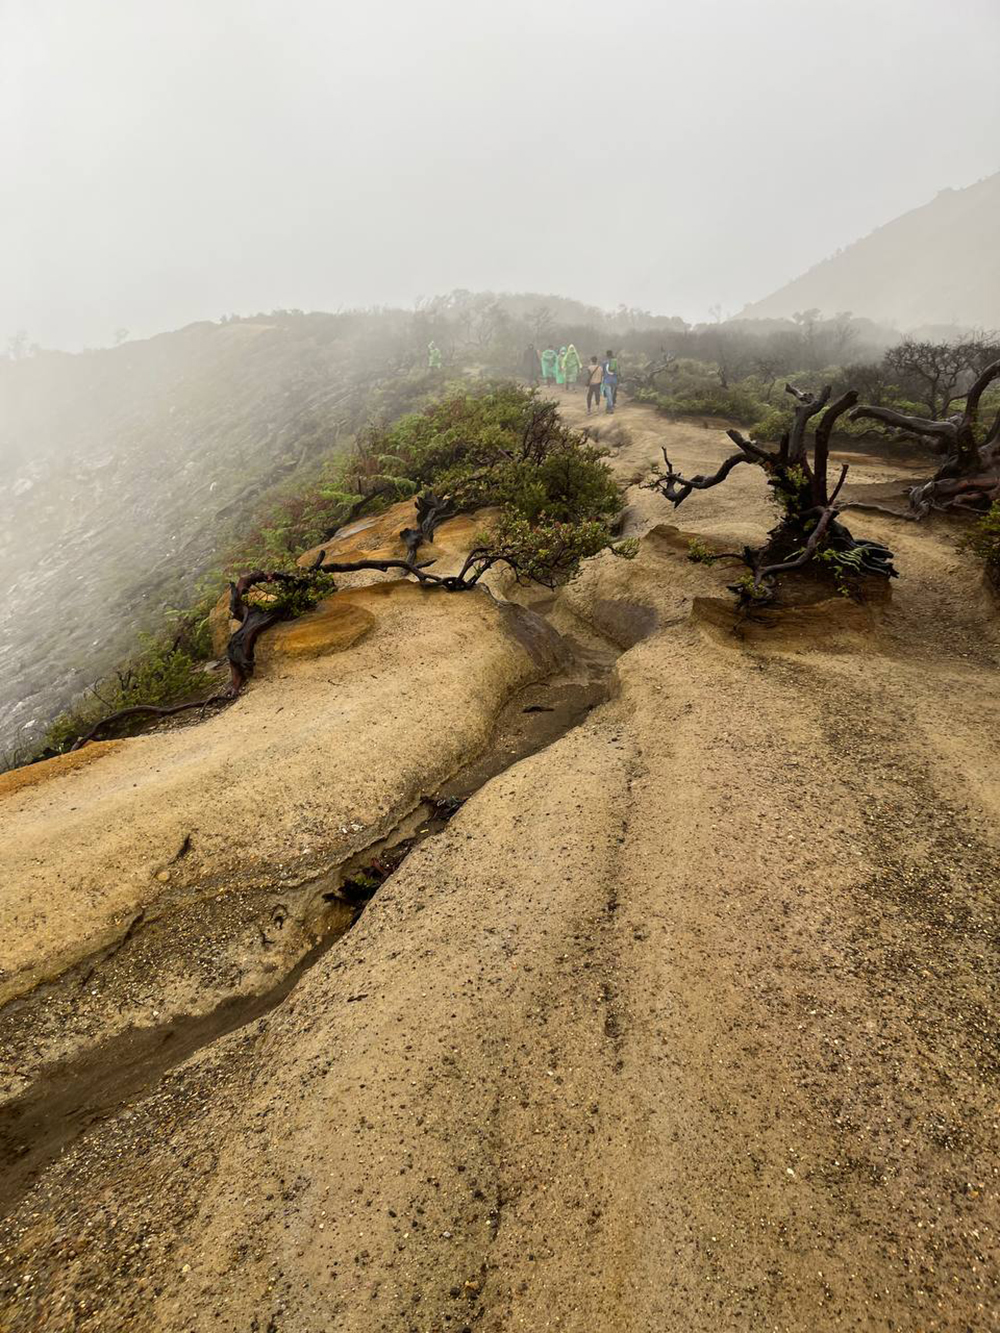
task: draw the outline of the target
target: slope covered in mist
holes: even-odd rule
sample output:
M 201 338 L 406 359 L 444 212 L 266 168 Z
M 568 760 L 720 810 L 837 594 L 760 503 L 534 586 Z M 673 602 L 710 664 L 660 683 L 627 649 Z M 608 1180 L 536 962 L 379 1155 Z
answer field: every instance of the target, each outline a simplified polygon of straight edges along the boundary
M 105 672 L 134 644 L 136 632 L 162 618 L 164 605 L 187 590 L 211 560 L 217 539 L 265 489 L 336 446 L 338 431 L 348 424 L 352 387 L 364 381 L 367 355 L 349 316 L 300 316 L 195 326 L 123 347 L 73 356 L 49 352 L 0 366 L 0 562 L 6 577 L 6 629 L 0 649 L 0 742 L 29 741 L 73 694 Z
M 932 201 L 893 220 L 814 267 L 769 296 L 746 307 L 742 317 L 755 318 L 788 316 L 815 307 L 828 316 L 844 310 L 909 329 L 927 325 L 954 325 L 990 328 L 1000 326 L 1000 254 L 995 243 L 1000 214 L 1000 176 L 999 172 L 962 190 L 943 189 Z

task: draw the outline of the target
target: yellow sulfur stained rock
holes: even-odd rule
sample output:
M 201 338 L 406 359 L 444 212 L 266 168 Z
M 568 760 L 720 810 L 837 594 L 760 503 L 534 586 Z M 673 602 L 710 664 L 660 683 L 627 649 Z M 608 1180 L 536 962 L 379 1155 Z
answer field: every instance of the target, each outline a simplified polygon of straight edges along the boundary
M 0 775 L 0 798 L 29 788 L 83 766 L 126 743 L 119 739 L 91 743 L 81 750 L 69 752 L 29 766 L 13 770 Z
M 275 657 L 316 657 L 344 650 L 354 644 L 374 625 L 376 617 L 368 610 L 336 595 L 321 603 L 313 612 L 286 623 L 280 624 L 260 639 L 257 648 L 257 658 L 262 667 Z

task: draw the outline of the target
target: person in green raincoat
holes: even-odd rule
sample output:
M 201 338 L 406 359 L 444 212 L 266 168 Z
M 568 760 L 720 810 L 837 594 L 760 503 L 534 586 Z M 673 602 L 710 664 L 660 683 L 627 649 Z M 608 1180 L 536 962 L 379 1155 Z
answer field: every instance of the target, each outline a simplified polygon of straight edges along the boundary
M 442 355 L 440 350 L 436 345 L 433 339 L 428 345 L 428 368 L 432 370 L 440 369 L 442 366 Z
M 557 369 L 557 354 L 555 350 L 551 348 L 547 348 L 541 355 L 541 366 L 543 386 L 556 381 Z
M 564 360 L 564 372 L 566 385 L 572 390 L 576 387 L 582 363 L 574 344 L 570 344 L 566 349 Z
M 559 386 L 564 386 L 566 382 L 565 373 L 565 361 L 567 348 L 564 346 L 559 349 L 556 365 L 556 384 Z

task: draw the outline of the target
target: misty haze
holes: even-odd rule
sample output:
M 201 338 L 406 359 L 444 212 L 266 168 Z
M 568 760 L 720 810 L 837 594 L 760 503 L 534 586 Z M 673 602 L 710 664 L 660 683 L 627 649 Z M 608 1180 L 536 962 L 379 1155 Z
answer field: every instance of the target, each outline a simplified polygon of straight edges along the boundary
M 0 0 L 0 565 L 6 577 L 0 665 L 0 1319 L 3 1330 L 273 1333 L 550 1329 L 573 1333 L 738 1333 L 750 1329 L 960 1333 L 994 1326 L 998 1313 L 996 892 L 1000 879 L 1000 160 L 1000 12 L 990 0 L 854 0 L 550 5 L 246 0 Z

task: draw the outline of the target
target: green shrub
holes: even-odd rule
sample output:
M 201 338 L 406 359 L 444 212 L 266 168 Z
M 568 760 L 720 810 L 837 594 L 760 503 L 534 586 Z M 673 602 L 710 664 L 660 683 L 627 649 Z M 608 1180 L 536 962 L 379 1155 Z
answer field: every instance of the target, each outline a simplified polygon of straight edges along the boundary
M 982 560 L 992 580 L 1000 585 L 1000 500 L 993 503 L 991 508 L 974 526 L 964 539 L 963 547 L 970 550 Z
M 479 534 L 475 544 L 499 561 L 507 562 L 515 571 L 519 582 L 534 582 L 553 588 L 576 577 L 582 561 L 606 549 L 623 558 L 632 559 L 638 551 L 638 539 L 627 539 L 617 543 L 611 542 L 606 525 L 598 521 L 566 522 L 542 517 L 536 524 L 512 510 L 505 510 L 489 530 Z
M 208 651 L 208 632 L 204 618 L 179 633 L 173 641 L 164 641 L 148 635 L 139 635 L 139 649 L 110 676 L 95 685 L 86 699 L 59 715 L 48 728 L 32 758 L 44 758 L 65 752 L 103 719 L 120 710 L 139 705 L 166 707 L 210 693 L 211 683 L 199 664 Z
M 794 420 L 794 409 L 791 405 L 771 406 L 758 420 L 753 423 L 749 432 L 752 439 L 762 442 L 777 442 L 790 431 Z M 837 435 L 863 435 L 867 433 L 866 423 L 852 423 L 845 414 L 838 419 L 837 428 Z
M 549 521 L 609 521 L 622 505 L 619 490 L 604 460 L 607 453 L 561 423 L 556 405 L 540 401 L 535 393 L 510 383 L 449 396 L 421 413 L 407 415 L 381 434 L 378 455 L 390 480 L 404 493 L 427 489 L 452 497 L 459 507 L 468 510 L 492 506 L 508 508 L 534 523 L 544 514 Z
M 381 435 L 379 456 L 397 482 L 450 497 L 457 508 L 467 511 L 491 507 L 500 509 L 498 519 L 477 543 L 497 559 L 515 567 L 520 578 L 553 586 L 572 577 L 579 568 L 580 561 L 610 546 L 624 556 L 632 553 L 626 545 L 613 546 L 611 526 L 621 510 L 621 493 L 605 460 L 607 453 L 561 422 L 557 407 L 518 385 L 501 383 L 450 395 L 418 414 L 408 414 Z
M 753 386 L 742 383 L 725 389 L 717 385 L 708 384 L 688 391 L 665 394 L 644 390 L 637 395 L 638 400 L 651 403 L 666 414 L 677 416 L 683 415 L 720 417 L 746 426 L 760 419 L 767 411 L 767 404 L 758 397 Z

